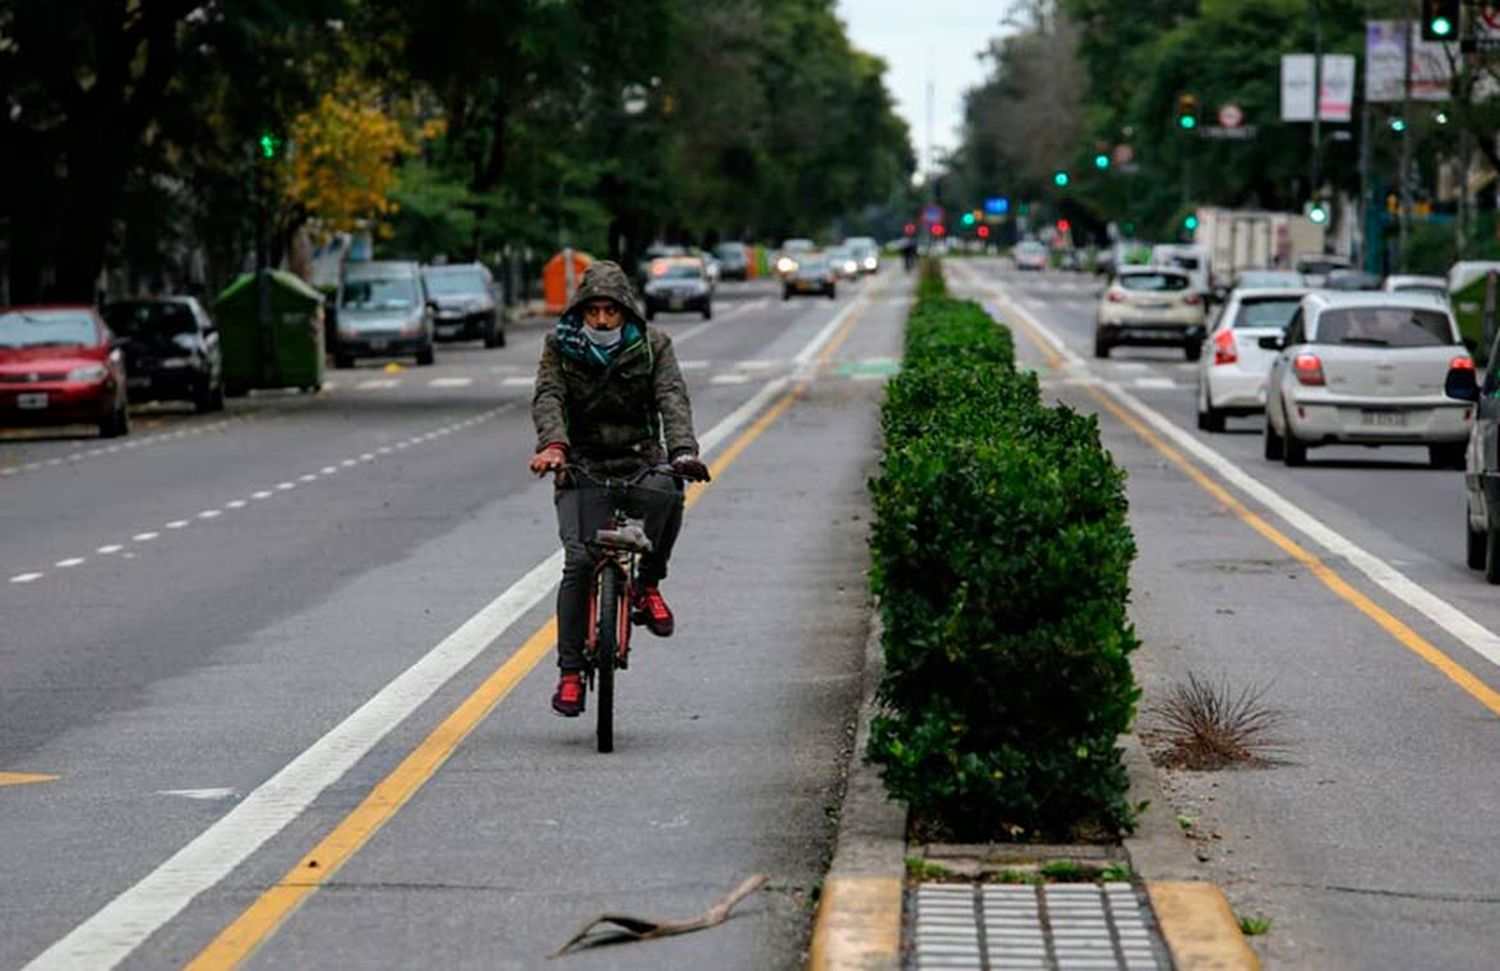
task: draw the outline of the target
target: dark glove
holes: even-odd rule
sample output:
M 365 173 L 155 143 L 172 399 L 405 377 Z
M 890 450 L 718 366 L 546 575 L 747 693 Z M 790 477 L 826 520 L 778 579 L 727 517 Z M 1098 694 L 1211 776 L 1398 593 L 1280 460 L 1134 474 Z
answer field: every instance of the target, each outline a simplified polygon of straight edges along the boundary
M 694 454 L 682 454 L 671 460 L 671 466 L 674 473 L 690 481 L 709 482 L 711 477 L 708 467 Z

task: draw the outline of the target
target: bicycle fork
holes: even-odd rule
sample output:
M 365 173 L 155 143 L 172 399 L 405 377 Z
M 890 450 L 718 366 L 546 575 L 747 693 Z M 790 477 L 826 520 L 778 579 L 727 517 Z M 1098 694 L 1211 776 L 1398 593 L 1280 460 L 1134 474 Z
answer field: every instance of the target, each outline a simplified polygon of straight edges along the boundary
M 617 602 L 614 606 L 614 667 L 622 670 L 628 667 L 629 641 L 632 626 L 630 616 L 634 592 L 628 554 L 621 552 L 602 557 L 595 564 L 592 582 L 592 594 L 589 599 L 585 653 L 589 663 L 588 676 L 592 688 L 595 672 L 604 660 L 601 656 L 599 621 L 602 600 L 612 586 Z M 606 584 L 604 580 L 606 572 L 613 575 L 614 584 Z

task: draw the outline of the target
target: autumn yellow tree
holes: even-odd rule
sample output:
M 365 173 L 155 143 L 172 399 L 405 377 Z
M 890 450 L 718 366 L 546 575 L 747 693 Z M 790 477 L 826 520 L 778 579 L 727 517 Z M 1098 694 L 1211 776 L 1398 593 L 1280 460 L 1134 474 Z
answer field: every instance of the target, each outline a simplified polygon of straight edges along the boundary
M 345 231 L 372 224 L 377 225 L 396 208 L 390 194 L 396 183 L 396 169 L 402 158 L 416 153 L 420 139 L 434 136 L 431 125 L 415 133 L 383 106 L 378 93 L 347 82 L 322 97 L 314 108 L 295 117 L 289 128 L 290 142 L 283 193 L 291 209 L 303 220 L 314 220 L 322 233 Z

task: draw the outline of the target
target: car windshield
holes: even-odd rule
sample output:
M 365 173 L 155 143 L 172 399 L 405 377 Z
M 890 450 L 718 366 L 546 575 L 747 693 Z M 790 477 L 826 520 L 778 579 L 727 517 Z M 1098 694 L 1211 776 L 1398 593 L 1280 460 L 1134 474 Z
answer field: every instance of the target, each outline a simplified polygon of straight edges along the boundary
M 1185 290 L 1188 286 L 1188 278 L 1178 274 L 1154 273 L 1134 273 L 1121 276 L 1119 282 L 1125 289 L 1135 291 L 1151 291 L 1164 292 Z
M 78 311 L 48 310 L 0 312 L 0 347 L 9 348 L 91 346 L 97 342 L 98 336 L 93 318 L 89 313 Z
M 672 263 L 659 263 L 652 267 L 651 273 L 654 278 L 679 280 L 684 279 L 701 279 L 703 274 L 701 269 L 697 266 L 692 264 Z
M 429 292 L 435 296 L 451 297 L 462 296 L 488 296 L 488 288 L 483 274 L 476 271 L 460 272 L 427 273 L 423 276 Z
M 828 264 L 825 258 L 805 258 L 799 265 L 799 271 L 806 273 L 823 273 L 827 271 Z
M 745 248 L 743 244 L 735 243 L 721 244 L 714 249 L 714 254 L 722 260 L 727 260 L 741 258 L 745 256 Z
M 1238 279 L 1237 284 L 1243 287 L 1303 286 L 1302 274 L 1292 271 L 1250 271 L 1241 274 Z
M 1395 347 L 1416 347 L 1455 344 L 1447 314 L 1435 309 L 1370 306 L 1332 309 L 1319 316 L 1314 337 L 1315 343 Z
M 1300 302 L 1298 297 L 1284 297 L 1282 298 L 1261 298 L 1244 300 L 1240 303 L 1239 310 L 1232 323 L 1233 328 L 1267 328 L 1286 329 Z
M 402 310 L 412 308 L 417 303 L 417 290 L 413 278 L 395 278 L 391 279 L 375 279 L 349 280 L 345 282 L 341 306 L 349 310 L 360 311 Z
M 811 239 L 794 238 L 786 240 L 783 244 L 782 248 L 784 252 L 791 253 L 804 252 L 813 248 L 814 245 Z
M 130 337 L 166 337 L 196 333 L 197 321 L 190 308 L 180 303 L 168 302 L 142 302 L 138 303 L 117 303 L 108 305 L 103 309 L 102 314 L 110 328 L 118 335 Z

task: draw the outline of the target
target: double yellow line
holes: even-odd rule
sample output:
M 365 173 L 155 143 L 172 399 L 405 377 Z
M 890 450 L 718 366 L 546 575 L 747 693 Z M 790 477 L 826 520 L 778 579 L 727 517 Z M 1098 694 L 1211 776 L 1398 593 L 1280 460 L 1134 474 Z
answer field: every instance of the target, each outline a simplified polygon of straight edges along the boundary
M 421 789 L 469 735 L 551 650 L 556 640 L 556 617 L 543 624 L 435 729 L 304 857 L 251 905 L 186 966 L 193 971 L 235 968 L 275 933 L 300 904 L 327 881 Z M 810 379 L 801 379 L 731 443 L 709 467 L 715 480 L 768 428 L 806 392 Z M 853 306 L 848 317 L 820 352 L 815 362 L 821 367 L 834 355 L 872 303 L 868 301 Z M 688 488 L 685 501 L 687 509 L 695 505 L 709 485 L 698 482 Z

